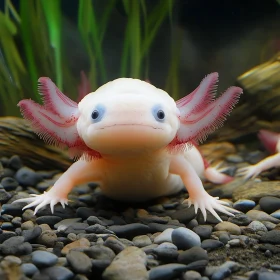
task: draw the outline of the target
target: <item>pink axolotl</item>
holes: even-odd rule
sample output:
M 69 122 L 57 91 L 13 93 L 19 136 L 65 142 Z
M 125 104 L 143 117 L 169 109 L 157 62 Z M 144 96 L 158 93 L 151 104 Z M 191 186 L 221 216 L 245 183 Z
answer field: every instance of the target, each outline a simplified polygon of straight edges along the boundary
M 78 104 L 67 97 L 47 78 L 39 78 L 39 91 L 43 96 L 44 106 L 37 104 L 31 100 L 22 100 L 19 104 L 23 116 L 30 121 L 33 128 L 46 142 L 55 144 L 62 147 L 68 147 L 71 156 L 79 159 L 58 179 L 52 188 L 43 194 L 17 200 L 17 202 L 25 202 L 29 203 L 25 208 L 36 206 L 35 213 L 46 205 L 50 205 L 52 212 L 55 204 L 61 203 L 63 207 L 67 204 L 67 197 L 69 193 L 76 185 L 88 182 L 98 182 L 104 195 L 114 199 L 126 201 L 143 201 L 158 197 L 177 193 L 186 186 L 189 196 L 186 201 L 189 205 L 193 204 L 196 213 L 199 207 L 206 220 L 206 210 L 210 211 L 217 219 L 221 220 L 216 210 L 232 216 L 235 211 L 224 202 L 215 197 L 210 196 L 205 190 L 198 174 L 220 182 L 227 179 L 215 169 L 205 169 L 203 160 L 197 149 L 186 149 L 188 143 L 204 140 L 207 135 L 223 124 L 226 117 L 238 101 L 242 89 L 238 87 L 230 87 L 220 98 L 215 99 L 215 93 L 218 77 L 218 73 L 212 73 L 204 78 L 199 86 L 190 94 L 176 102 L 164 91 L 146 82 L 137 79 L 127 78 L 120 78 L 112 81 L 102 86 L 94 92 L 85 96 Z
M 280 134 L 266 130 L 259 130 L 261 131 L 257 134 L 260 140 L 268 151 L 273 154 L 262 160 L 259 163 L 241 168 L 237 170 L 237 176 L 241 176 L 245 178 L 245 179 L 254 178 L 262 172 L 271 168 L 276 167 L 280 167 Z

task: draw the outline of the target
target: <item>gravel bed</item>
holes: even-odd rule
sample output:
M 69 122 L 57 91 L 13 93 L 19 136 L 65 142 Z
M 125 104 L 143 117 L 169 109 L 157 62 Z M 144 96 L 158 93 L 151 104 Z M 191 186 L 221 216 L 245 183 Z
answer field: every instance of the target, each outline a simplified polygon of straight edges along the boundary
M 280 171 L 275 169 L 264 173 L 256 179 L 245 182 L 241 178 L 222 186 L 205 185 L 210 194 L 219 197 L 229 202 L 232 207 L 242 212 L 234 217 L 221 216 L 223 222 L 219 222 L 210 213 L 205 223 L 201 214 L 195 215 L 193 208 L 180 203 L 188 196 L 185 192 L 169 197 L 162 198 L 143 204 L 127 204 L 113 201 L 102 196 L 97 185 L 93 183 L 76 187 L 69 197 L 71 201 L 65 209 L 57 205 L 53 216 L 48 206 L 34 214 L 33 209 L 22 210 L 23 204 L 10 204 L 14 200 L 43 192 L 51 186 L 59 174 L 55 171 L 33 170 L 23 165 L 20 158 L 16 155 L 10 158 L 0 158 L 3 168 L 0 178 L 0 202 L 2 206 L 0 221 L 0 279 L 6 280 L 85 280 L 89 279 L 120 280 L 210 280 L 234 279 L 239 280 L 280 280 Z M 250 153 L 242 149 L 234 155 L 228 155 L 227 162 L 233 169 L 244 165 L 244 162 L 253 163 L 263 157 L 256 151 Z

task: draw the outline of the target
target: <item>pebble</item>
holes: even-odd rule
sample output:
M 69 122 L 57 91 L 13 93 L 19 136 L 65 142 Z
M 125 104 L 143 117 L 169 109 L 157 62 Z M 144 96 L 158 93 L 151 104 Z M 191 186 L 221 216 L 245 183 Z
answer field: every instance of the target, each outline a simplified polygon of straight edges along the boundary
M 150 236 L 144 235 L 140 235 L 135 237 L 134 237 L 132 241 L 136 247 L 141 248 L 152 244 L 152 242 L 150 238 L 148 237 Z
M 56 224 L 62 220 L 62 218 L 54 215 L 50 216 L 43 216 L 36 218 L 36 223 L 39 224 L 47 224 L 52 227 Z
M 91 270 L 92 265 L 91 260 L 85 253 L 77 251 L 71 250 L 66 256 L 68 262 L 76 273 L 86 274 L 90 272 Z
M 224 221 L 222 222 L 218 223 L 220 224 L 215 225 L 214 230 L 217 231 L 226 231 L 232 234 L 240 235 L 241 234 L 241 230 L 239 226 L 230 222 Z
M 249 225 L 252 221 L 252 220 L 248 215 L 241 213 L 239 213 L 234 216 L 229 218 L 228 221 L 229 222 L 230 222 L 239 226 L 245 226 Z
M 178 260 L 179 263 L 186 264 L 186 265 L 191 263 L 195 261 L 198 261 L 203 260 L 208 261 L 208 255 L 206 251 L 200 247 L 198 246 L 194 246 L 194 247 L 179 253 Z
M 39 268 L 52 266 L 56 264 L 58 260 L 58 257 L 55 255 L 51 253 L 46 251 L 41 251 L 39 250 L 32 253 L 32 263 L 38 267 Z
M 90 247 L 90 243 L 88 239 L 84 238 L 82 238 L 80 239 L 70 243 L 63 247 L 63 249 L 61 251 L 62 254 L 64 255 L 68 254 L 70 250 L 77 248 L 88 248 Z
M 177 258 L 179 253 L 178 254 L 177 248 L 174 244 L 167 242 L 163 242 L 165 243 L 162 243 L 152 250 L 155 255 L 157 255 L 158 259 L 167 262 L 178 259 Z
M 19 265 L 21 265 L 22 261 L 21 259 L 15 256 L 9 255 L 5 257 L 4 256 L 4 260 L 9 261 L 7 262 L 13 263 Z
M 272 230 L 270 231 L 265 233 L 261 236 L 260 241 L 264 243 L 268 243 L 280 245 L 280 230 Z
M 33 221 L 25 221 L 27 222 L 23 222 L 21 225 L 21 229 L 24 230 L 29 230 L 34 228 L 34 224 Z
M 241 199 L 237 201 L 233 204 L 233 208 L 235 209 L 246 213 L 248 211 L 254 208 L 256 205 L 255 201 L 246 199 Z
M 126 246 L 119 240 L 115 237 L 111 236 L 109 237 L 105 240 L 104 245 L 105 246 L 113 250 L 115 254 L 117 254 L 121 252 L 123 250 L 124 250 Z
M 2 231 L 0 228 L 0 243 L 2 243 L 12 237 L 15 237 L 17 234 L 15 232 L 11 231 Z M 1 246 L 0 244 L 0 248 L 1 250 Z
M 16 190 L 16 189 L 19 185 L 18 181 L 11 177 L 6 177 L 1 180 L 1 184 L 4 188 L 7 191 L 11 191 Z
M 98 224 L 104 226 L 109 226 L 114 224 L 114 222 L 112 220 L 104 219 L 105 218 L 101 219 L 95 216 L 91 216 L 87 218 L 87 222 L 89 225 L 93 225 Z
M 201 246 L 202 248 L 208 251 L 210 251 L 220 248 L 224 246 L 224 243 L 218 240 L 208 239 L 202 241 Z
M 201 245 L 201 241 L 199 236 L 194 232 L 193 231 L 186 228 L 180 227 L 178 228 L 173 230 L 172 235 L 172 242 L 179 248 L 177 249 L 185 250 L 195 246 L 199 246 Z
M 253 232 L 257 232 L 261 231 L 266 232 L 268 231 L 264 224 L 262 222 L 258 221 L 253 221 L 248 225 L 248 229 L 249 227 Z
M 85 253 L 90 257 L 94 259 L 103 260 L 109 260 L 111 261 L 115 258 L 115 254 L 113 250 L 103 245 L 99 244 L 97 245 L 92 246 L 89 248 L 84 250 Z
M 126 238 L 131 239 L 136 236 L 146 234 L 151 232 L 150 228 L 146 225 L 139 223 L 130 223 L 132 224 L 122 225 L 113 225 L 108 227 L 109 230 L 115 233 L 118 237 L 122 237 Z
M 254 279 L 261 280 L 278 280 L 280 279 L 280 275 L 279 273 L 267 272 L 258 272 L 260 273 L 256 273 L 252 278 L 251 276 L 249 280 L 256 280 Z
M 146 279 L 153 280 L 171 280 L 178 277 L 184 272 L 187 270 L 187 265 L 181 264 L 172 263 L 170 264 L 160 265 L 156 267 L 151 269 L 149 272 L 149 278 Z
M 52 230 L 45 230 L 47 231 L 43 231 L 39 237 L 37 238 L 37 242 L 40 244 L 44 245 L 48 247 L 54 247 L 55 244 L 57 240 L 57 236 L 55 232 Z
M 39 271 L 37 267 L 32 263 L 25 263 L 21 265 L 21 269 L 24 274 L 28 277 L 32 277 L 34 274 L 38 272 L 39 274 Z
M 121 252 L 117 256 L 112 262 L 105 270 L 102 275 L 105 280 L 131 280 L 133 274 L 133 278 L 139 280 L 152 280 L 152 278 L 148 276 L 148 273 L 146 267 L 146 254 L 140 249 L 136 247 L 131 246 L 126 248 Z
M 4 189 L 0 189 L 0 203 L 3 204 L 7 202 L 7 201 L 13 196 L 9 193 Z
M 228 262 L 223 263 L 216 272 L 214 272 L 211 278 L 211 280 L 222 280 L 227 277 L 231 275 L 231 273 L 238 270 L 239 266 L 239 264 L 235 262 L 231 261 L 226 261 Z
M 85 233 L 86 232 L 86 228 L 88 228 L 88 224 L 84 223 L 80 223 L 76 222 L 77 223 L 74 223 L 70 225 L 69 225 L 63 230 L 59 226 L 58 231 L 63 231 L 64 231 L 65 234 L 73 233 L 77 234 L 81 233 Z
M 25 242 L 29 242 L 37 238 L 42 234 L 42 230 L 39 226 L 35 226 L 35 227 L 31 229 L 25 230 L 22 231 L 22 235 L 24 238 Z
M 68 219 L 64 219 L 60 221 L 54 225 L 54 228 L 58 230 L 58 229 L 62 231 L 64 231 L 68 228 L 67 227 L 74 223 L 81 222 L 82 219 L 80 218 L 70 218 Z
M 20 236 L 13 236 L 3 242 L 0 246 L 0 251 L 5 255 L 16 255 L 14 256 L 22 255 L 26 255 L 31 253 L 32 251 L 32 247 L 30 243 L 24 241 L 24 237 Z
M 154 242 L 154 243 L 159 244 L 165 242 L 172 242 L 172 233 L 174 229 L 170 228 L 168 228 L 166 229 L 157 236 L 155 237 Z
M 183 280 L 201 280 L 201 274 L 199 272 L 190 270 L 190 271 L 185 272 L 185 274 L 183 276 Z
M 15 177 L 16 179 L 19 184 L 25 186 L 36 186 L 37 183 L 42 180 L 42 176 L 41 176 L 34 171 L 33 169 L 26 167 L 22 167 L 16 172 Z
M 280 209 L 276 211 L 272 213 L 271 212 L 271 216 L 275 218 L 280 220 Z
M 246 213 L 246 215 L 248 215 L 252 220 L 265 221 L 269 221 L 276 224 L 280 223 L 280 220 L 272 217 L 268 214 L 262 211 L 256 210 L 251 210 Z
M 16 170 L 20 169 L 23 165 L 21 160 L 19 156 L 17 155 L 13 155 L 12 157 L 8 159 L 7 166 L 12 169 Z
M 264 196 L 259 200 L 259 204 L 262 210 L 269 214 L 270 214 L 275 211 L 279 209 L 280 209 L 280 198 L 271 196 Z
M 199 225 L 197 226 L 192 229 L 195 233 L 199 235 L 201 239 L 202 240 L 210 238 L 211 235 L 213 230 L 213 227 L 209 225 Z
M 40 272 L 35 274 L 33 277 L 32 279 L 41 280 L 49 279 L 54 280 L 72 280 L 74 276 L 74 274 L 72 271 L 65 267 L 61 266 L 53 266 L 51 267 L 45 268 L 41 270 L 40 271 Z M 36 278 L 34 278 L 35 275 Z

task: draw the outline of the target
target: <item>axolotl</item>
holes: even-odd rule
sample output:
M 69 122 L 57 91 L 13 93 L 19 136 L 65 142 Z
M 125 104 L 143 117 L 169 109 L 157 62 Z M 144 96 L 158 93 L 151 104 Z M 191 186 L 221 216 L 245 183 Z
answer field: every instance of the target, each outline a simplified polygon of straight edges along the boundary
M 49 204 L 53 213 L 55 203 L 60 203 L 65 206 L 69 192 L 77 185 L 88 182 L 98 182 L 104 195 L 117 200 L 130 201 L 143 201 L 158 197 L 174 194 L 186 187 L 189 197 L 184 203 L 193 204 L 196 214 L 199 207 L 206 221 L 208 209 L 218 220 L 222 220 L 216 211 L 231 215 L 235 211 L 224 202 L 208 194 L 205 190 L 199 175 L 206 175 L 209 179 L 217 182 L 227 180 L 222 174 L 211 168 L 205 173 L 203 161 L 198 152 L 191 144 L 204 140 L 209 134 L 222 125 L 225 119 L 239 99 L 242 89 L 238 87 L 230 87 L 219 97 L 215 98 L 218 79 L 218 73 L 212 73 L 205 77 L 197 88 L 191 93 L 176 102 L 168 93 L 142 80 L 130 78 L 120 78 L 107 83 L 99 88 L 94 92 L 88 94 L 77 104 L 62 93 L 49 78 L 39 78 L 39 91 L 43 97 L 43 105 L 38 104 L 31 100 L 23 100 L 18 103 L 24 117 L 29 120 L 35 132 L 48 143 L 68 148 L 70 155 L 78 160 L 72 164 L 66 172 L 61 175 L 52 188 L 40 195 L 35 195 L 15 201 L 29 203 L 25 208 L 36 206 L 35 212 Z
M 245 179 L 254 178 L 264 171 L 274 167 L 280 167 L 280 134 L 278 133 L 266 130 L 260 130 L 258 134 L 258 137 L 263 144 L 264 146 L 272 155 L 269 156 L 265 158 L 259 162 L 253 165 L 250 165 L 245 167 L 239 168 L 237 172 L 237 176 L 241 176 L 245 178 Z

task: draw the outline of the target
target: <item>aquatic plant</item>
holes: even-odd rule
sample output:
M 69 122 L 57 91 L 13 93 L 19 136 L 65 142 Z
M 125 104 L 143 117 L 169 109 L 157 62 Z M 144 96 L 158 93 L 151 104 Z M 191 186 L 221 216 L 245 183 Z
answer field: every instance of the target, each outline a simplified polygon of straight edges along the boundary
M 77 96 L 77 86 L 80 78 L 76 73 L 72 73 L 69 64 L 69 58 L 65 52 L 66 47 L 61 37 L 64 31 L 61 1 L 53 0 L 35 0 L 19 1 L 19 9 L 14 8 L 12 0 L 4 0 L 4 10 L 0 12 L 0 83 L 1 115 L 19 115 L 19 111 L 16 105 L 20 99 L 30 97 L 38 101 L 40 97 L 37 93 L 37 81 L 40 76 L 50 76 L 61 89 L 71 96 Z M 173 6 L 175 1 L 169 0 L 157 0 L 151 10 L 146 0 L 133 1 L 127 0 L 108 0 L 101 14 L 96 9 L 96 1 L 80 0 L 78 3 L 76 28 L 79 32 L 89 63 L 89 68 L 87 74 L 93 90 L 108 81 L 108 67 L 105 62 L 104 57 L 103 44 L 106 33 L 111 24 L 110 17 L 121 2 L 126 18 L 126 25 L 123 36 L 123 48 L 120 54 L 120 62 L 119 77 L 129 77 L 145 79 L 149 79 L 149 51 L 157 37 L 158 31 L 167 17 L 172 25 Z M 167 71 L 166 88 L 176 99 L 178 91 L 178 70 L 180 41 L 171 40 L 171 56 L 170 67 Z

